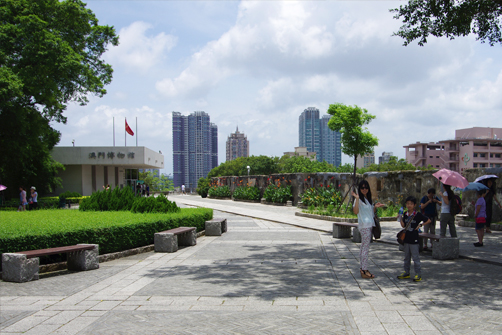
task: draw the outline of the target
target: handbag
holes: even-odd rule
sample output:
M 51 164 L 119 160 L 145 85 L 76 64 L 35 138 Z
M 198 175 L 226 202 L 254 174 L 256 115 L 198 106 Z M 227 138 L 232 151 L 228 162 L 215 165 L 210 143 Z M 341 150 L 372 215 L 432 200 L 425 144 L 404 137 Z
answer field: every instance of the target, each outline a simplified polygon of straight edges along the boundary
M 475 223 L 479 224 L 483 223 L 482 224 L 486 223 L 486 218 L 484 217 L 477 217 Z
M 380 239 L 381 235 L 381 228 L 380 221 L 377 215 L 375 213 L 374 219 L 375 225 L 376 226 L 372 227 L 372 232 L 375 239 Z
M 412 216 L 408 218 L 408 221 L 406 227 L 397 233 L 396 238 L 397 236 L 397 242 L 402 245 L 404 245 L 404 241 L 407 229 L 408 229 L 410 225 L 412 220 L 414 217 L 414 215 L 412 215 Z

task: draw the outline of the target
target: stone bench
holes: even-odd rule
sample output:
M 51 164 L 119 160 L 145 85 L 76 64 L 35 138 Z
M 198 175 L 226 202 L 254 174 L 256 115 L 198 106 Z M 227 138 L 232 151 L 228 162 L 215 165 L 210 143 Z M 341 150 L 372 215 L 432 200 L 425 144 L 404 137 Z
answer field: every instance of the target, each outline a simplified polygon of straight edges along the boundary
M 39 257 L 64 253 L 68 254 L 67 259 L 67 268 L 71 271 L 85 271 L 99 268 L 98 253 L 99 255 L 99 246 L 96 244 L 80 244 L 76 245 L 36 250 L 25 251 L 13 253 L 2 253 L 2 280 L 12 282 L 16 282 L 20 283 L 39 279 Z
M 208 236 L 220 236 L 224 233 L 227 232 L 227 220 L 223 218 L 213 218 L 212 220 L 208 221 L 205 222 L 205 235 Z
M 196 227 L 179 227 L 176 228 L 160 232 L 154 234 L 154 248 L 155 252 L 165 252 L 169 253 L 176 252 L 180 246 L 191 246 L 196 245 Z

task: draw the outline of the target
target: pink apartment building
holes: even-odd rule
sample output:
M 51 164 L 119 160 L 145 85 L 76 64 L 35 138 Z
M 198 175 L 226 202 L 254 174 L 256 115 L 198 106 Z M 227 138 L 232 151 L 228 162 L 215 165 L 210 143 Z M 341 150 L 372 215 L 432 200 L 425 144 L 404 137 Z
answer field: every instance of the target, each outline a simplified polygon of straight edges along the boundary
M 431 165 L 436 168 L 445 168 L 459 172 L 469 168 L 477 168 L 502 167 L 502 128 L 474 127 L 473 128 L 461 129 L 455 131 L 455 139 L 424 143 L 419 142 L 405 146 L 407 162 L 419 167 Z

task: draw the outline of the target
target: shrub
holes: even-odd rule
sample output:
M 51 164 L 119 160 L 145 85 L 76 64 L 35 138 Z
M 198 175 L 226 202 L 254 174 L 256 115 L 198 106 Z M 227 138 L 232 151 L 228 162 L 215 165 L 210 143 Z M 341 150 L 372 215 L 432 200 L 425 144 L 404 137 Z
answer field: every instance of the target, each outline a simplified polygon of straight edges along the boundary
M 210 197 L 231 197 L 231 195 L 230 188 L 227 186 L 213 186 L 209 189 L 208 193 Z
M 119 188 L 117 187 L 112 191 L 108 190 L 98 191 L 94 193 L 89 197 L 82 200 L 79 207 L 79 210 L 84 211 L 112 211 L 131 210 L 134 203 L 137 198 L 130 187 Z
M 67 191 L 59 195 L 60 198 L 79 198 L 83 196 L 77 192 L 73 192 Z
M 342 198 L 340 192 L 336 188 L 330 187 L 321 187 L 319 188 L 309 188 L 302 194 L 301 199 L 302 203 L 307 206 L 313 205 L 317 207 L 318 206 L 327 206 L 332 205 L 337 208 L 341 202 Z
M 179 212 L 180 208 L 175 203 L 168 200 L 165 196 L 161 194 L 157 197 L 139 197 L 135 200 L 131 210 L 134 213 L 172 213 Z
M 263 195 L 267 202 L 278 203 L 286 203 L 287 201 L 292 199 L 292 197 L 291 186 L 278 186 L 274 184 L 270 184 L 265 190 Z
M 183 208 L 179 212 L 166 214 L 160 213 L 136 214 L 124 211 L 120 212 L 84 212 L 73 210 L 60 211 L 56 210 L 34 211 L 21 213 L 13 212 L 2 212 L 2 220 L 0 220 L 0 253 L 57 247 L 82 243 L 99 244 L 99 250 L 100 254 L 115 252 L 152 244 L 154 237 L 153 233 L 183 226 L 196 227 L 198 232 L 204 229 L 205 221 L 212 219 L 213 215 L 212 209 L 202 208 Z
M 200 178 L 198 181 L 196 192 L 203 198 L 207 197 L 210 186 L 210 179 L 208 178 Z
M 233 196 L 235 199 L 252 200 L 260 200 L 260 189 L 256 187 L 242 186 L 238 187 L 234 190 Z

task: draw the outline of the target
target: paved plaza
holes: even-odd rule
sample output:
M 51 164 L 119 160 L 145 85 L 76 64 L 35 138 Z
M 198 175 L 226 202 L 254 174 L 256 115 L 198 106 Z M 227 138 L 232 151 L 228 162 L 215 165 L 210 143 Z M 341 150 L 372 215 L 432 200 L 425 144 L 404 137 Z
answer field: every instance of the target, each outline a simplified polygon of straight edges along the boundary
M 428 252 L 421 256 L 424 281 L 418 283 L 395 279 L 402 270 L 403 253 L 392 243 L 372 243 L 370 254 L 370 269 L 377 277 L 373 280 L 363 280 L 359 274 L 359 245 L 348 239 L 332 239 L 331 223 L 294 216 L 296 209 L 219 200 L 202 199 L 194 196 L 169 196 L 181 206 L 203 206 L 215 208 L 214 216 L 227 218 L 228 232 L 219 237 L 204 236 L 197 239 L 197 245 L 170 254 L 149 252 L 100 264 L 100 269 L 86 272 L 63 272 L 42 274 L 40 280 L 21 284 L 0 282 L 0 334 L 297 334 L 502 334 L 502 268 L 495 260 L 500 259 L 502 234 L 498 231 L 489 236 L 486 245 L 493 245 L 474 257 L 480 259 L 434 260 Z M 468 234 L 474 235 L 473 228 L 459 229 L 462 240 L 460 253 L 469 254 Z M 391 242 L 396 227 L 389 223 L 384 225 L 384 238 Z M 479 262 L 484 259 L 494 264 Z M 478 252 L 473 246 L 471 254 Z

